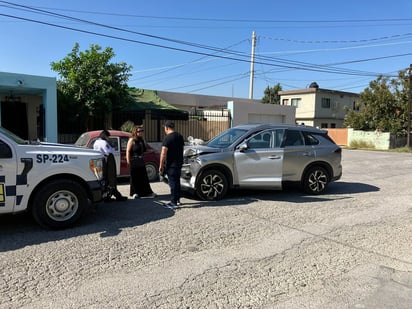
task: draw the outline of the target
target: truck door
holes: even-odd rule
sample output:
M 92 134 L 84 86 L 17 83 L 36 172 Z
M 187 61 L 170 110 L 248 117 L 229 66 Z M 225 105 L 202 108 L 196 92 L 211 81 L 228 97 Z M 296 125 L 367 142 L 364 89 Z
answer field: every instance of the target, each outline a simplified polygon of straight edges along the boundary
M 7 143 L 0 139 L 0 213 L 9 213 L 13 211 L 15 204 L 16 200 L 16 192 L 17 170 L 17 163 L 11 147 Z
M 113 154 L 115 158 L 116 166 L 116 170 L 117 176 L 119 176 L 121 171 L 121 152 L 120 137 L 116 136 L 110 136 L 109 138 L 109 142 L 111 146 L 115 149 L 115 152 Z

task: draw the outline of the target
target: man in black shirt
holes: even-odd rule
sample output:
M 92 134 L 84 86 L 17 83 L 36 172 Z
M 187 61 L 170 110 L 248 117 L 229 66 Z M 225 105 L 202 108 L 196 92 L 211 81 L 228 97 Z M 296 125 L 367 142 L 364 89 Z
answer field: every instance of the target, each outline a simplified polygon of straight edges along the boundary
M 175 123 L 169 120 L 165 122 L 164 128 L 166 136 L 162 144 L 162 147 L 160 159 L 159 173 L 167 175 L 171 193 L 171 199 L 170 203 L 166 204 L 167 207 L 172 209 L 180 205 L 180 199 L 181 189 L 180 182 L 181 170 L 183 162 L 184 139 L 182 135 L 175 131 Z

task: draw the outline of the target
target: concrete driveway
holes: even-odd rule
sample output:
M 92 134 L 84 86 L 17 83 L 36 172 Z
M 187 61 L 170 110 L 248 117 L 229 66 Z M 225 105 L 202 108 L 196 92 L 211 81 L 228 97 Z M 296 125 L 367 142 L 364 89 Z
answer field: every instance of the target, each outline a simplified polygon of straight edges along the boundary
M 159 196 L 155 199 L 144 199 L 102 204 L 87 213 L 79 226 L 63 231 L 46 231 L 37 226 L 28 215 L 0 216 L 0 308 L 412 308 L 412 154 L 349 150 L 343 150 L 343 178 L 338 182 L 331 184 L 326 194 L 319 196 L 308 196 L 297 190 L 273 191 L 237 191 L 230 194 L 227 199 L 217 202 L 200 201 L 189 195 L 184 195 L 182 208 L 174 212 L 159 205 L 158 201 L 167 201 L 169 190 L 165 183 L 153 183 L 152 187 Z M 121 184 L 119 189 L 127 195 L 129 185 Z

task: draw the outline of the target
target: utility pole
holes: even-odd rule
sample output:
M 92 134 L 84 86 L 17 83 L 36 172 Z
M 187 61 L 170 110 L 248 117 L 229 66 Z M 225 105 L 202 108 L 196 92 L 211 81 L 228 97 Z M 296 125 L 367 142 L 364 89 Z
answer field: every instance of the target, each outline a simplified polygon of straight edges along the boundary
M 406 145 L 409 149 L 410 145 L 410 140 L 411 132 L 410 134 L 411 128 L 411 114 L 412 96 L 412 64 L 410 64 L 409 73 L 409 91 L 408 110 L 408 114 L 407 133 L 407 143 Z
M 253 31 L 252 36 L 252 46 L 251 55 L 250 74 L 250 82 L 249 95 L 249 99 L 253 99 L 253 91 L 254 73 L 254 67 L 255 55 L 256 37 L 255 31 Z

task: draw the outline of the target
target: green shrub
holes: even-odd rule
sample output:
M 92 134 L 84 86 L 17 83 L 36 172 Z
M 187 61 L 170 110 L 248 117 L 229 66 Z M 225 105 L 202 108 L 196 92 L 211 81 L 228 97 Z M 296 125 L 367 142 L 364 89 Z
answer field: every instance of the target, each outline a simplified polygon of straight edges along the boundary
M 408 147 L 404 146 L 406 147 L 401 147 L 393 149 L 390 149 L 390 151 L 405 153 L 409 153 L 412 152 L 412 148 L 410 147 Z
M 370 141 L 358 140 L 352 140 L 349 145 L 350 148 L 357 149 L 375 149 L 375 145 L 371 142 Z
M 121 127 L 120 126 L 121 131 L 129 132 L 131 133 L 134 126 L 135 125 L 133 121 L 132 121 L 129 120 L 124 123 L 123 123 Z

